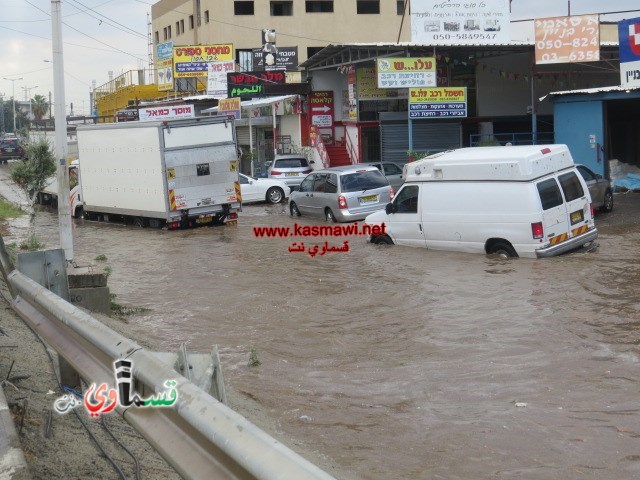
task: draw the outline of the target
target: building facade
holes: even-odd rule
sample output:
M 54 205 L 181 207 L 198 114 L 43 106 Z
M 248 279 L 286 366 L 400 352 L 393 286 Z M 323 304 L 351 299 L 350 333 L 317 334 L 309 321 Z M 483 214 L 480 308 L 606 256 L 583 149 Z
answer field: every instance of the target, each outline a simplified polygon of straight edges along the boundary
M 172 41 L 177 45 L 218 44 L 233 44 L 237 62 L 242 51 L 249 51 L 262 46 L 262 29 L 272 29 L 276 31 L 276 43 L 278 47 L 298 47 L 299 63 L 303 62 L 328 44 L 366 42 L 385 42 L 408 41 L 410 37 L 410 22 L 408 11 L 404 17 L 405 0 L 293 0 L 283 1 L 253 0 L 247 1 L 225 0 L 161 0 L 152 6 L 152 35 L 155 44 Z

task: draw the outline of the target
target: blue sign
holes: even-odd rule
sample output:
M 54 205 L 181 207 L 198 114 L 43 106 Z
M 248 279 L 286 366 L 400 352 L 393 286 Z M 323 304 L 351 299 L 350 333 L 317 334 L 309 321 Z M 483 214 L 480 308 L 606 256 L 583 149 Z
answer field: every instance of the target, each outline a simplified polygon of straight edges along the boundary
M 173 47 L 174 45 L 172 41 L 168 42 L 162 43 L 157 44 L 157 56 L 156 60 L 159 60 L 173 58 Z
M 640 87 L 640 18 L 618 21 L 619 39 L 620 62 L 621 86 L 628 87 Z

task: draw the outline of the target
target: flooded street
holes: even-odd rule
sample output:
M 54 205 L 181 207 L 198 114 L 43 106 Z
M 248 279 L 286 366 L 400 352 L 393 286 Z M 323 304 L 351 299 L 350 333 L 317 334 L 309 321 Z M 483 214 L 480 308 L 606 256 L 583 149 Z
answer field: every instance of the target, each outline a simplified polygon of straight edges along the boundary
M 187 340 L 191 351 L 205 352 L 219 344 L 226 384 L 234 396 L 253 403 L 276 425 L 271 434 L 339 478 L 384 479 L 585 479 L 630 479 L 640 477 L 640 428 L 638 379 L 640 331 L 640 226 L 636 220 L 623 225 L 604 215 L 595 219 L 601 230 L 598 251 L 542 260 L 500 260 L 486 256 L 368 245 L 364 237 L 348 236 L 350 252 L 331 252 L 322 257 L 287 251 L 292 242 L 341 245 L 345 238 L 255 239 L 252 226 L 319 225 L 316 220 L 290 218 L 287 205 L 246 206 L 236 226 L 170 232 L 85 221 L 74 221 L 75 258 L 81 266 L 104 254 L 112 271 L 108 282 L 119 303 L 148 308 L 152 311 L 129 318 L 130 338 L 159 350 L 172 350 Z M 52 211 L 43 211 L 37 215 L 38 235 L 51 248 L 58 248 L 57 218 Z M 16 242 L 27 233 L 21 220 L 14 222 L 6 243 Z M 253 369 L 246 366 L 252 347 L 263 364 Z M 262 427 L 261 420 L 238 408 L 251 421 Z M 612 216 L 622 212 L 617 204 Z

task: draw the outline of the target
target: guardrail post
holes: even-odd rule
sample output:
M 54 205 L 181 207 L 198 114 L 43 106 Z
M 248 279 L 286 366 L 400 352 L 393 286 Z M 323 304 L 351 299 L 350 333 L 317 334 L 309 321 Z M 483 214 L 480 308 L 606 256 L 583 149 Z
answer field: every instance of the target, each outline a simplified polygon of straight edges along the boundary
M 11 297 L 14 298 L 15 296 L 11 285 L 8 280 L 8 274 L 15 268 L 7 251 L 2 237 L 0 234 L 0 268 Z

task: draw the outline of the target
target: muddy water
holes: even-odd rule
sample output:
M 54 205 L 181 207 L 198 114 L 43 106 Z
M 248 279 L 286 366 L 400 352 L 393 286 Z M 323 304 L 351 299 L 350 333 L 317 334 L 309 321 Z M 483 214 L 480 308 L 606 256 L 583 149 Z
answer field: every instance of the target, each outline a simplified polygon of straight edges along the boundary
M 567 255 L 556 259 L 502 261 L 483 256 L 436 252 L 404 247 L 375 247 L 356 236 L 348 237 L 351 251 L 316 257 L 287 251 L 293 239 L 256 239 L 251 229 L 256 225 L 293 225 L 285 206 L 246 206 L 238 226 L 169 232 L 78 221 L 74 230 L 76 258 L 85 263 L 104 253 L 113 272 L 109 282 L 119 302 L 152 308 L 152 312 L 131 318 L 131 337 L 170 351 L 186 339 L 193 351 L 207 351 L 213 343 L 220 346 L 226 383 L 239 395 L 254 399 L 275 419 L 276 431 L 270 432 L 292 447 L 315 452 L 315 461 L 339 478 L 388 479 L 530 479 L 628 479 L 640 477 L 640 431 L 638 369 L 640 334 L 640 226 L 609 226 L 602 232 L 597 253 Z M 40 233 L 52 247 L 57 244 L 55 216 L 43 212 L 38 219 Z M 263 365 L 252 369 L 246 367 L 250 348 L 255 348 Z M 16 224 L 14 236 L 19 237 L 25 228 Z M 330 244 L 342 245 L 342 239 L 329 239 Z M 302 219 L 298 222 L 311 225 L 317 222 Z

